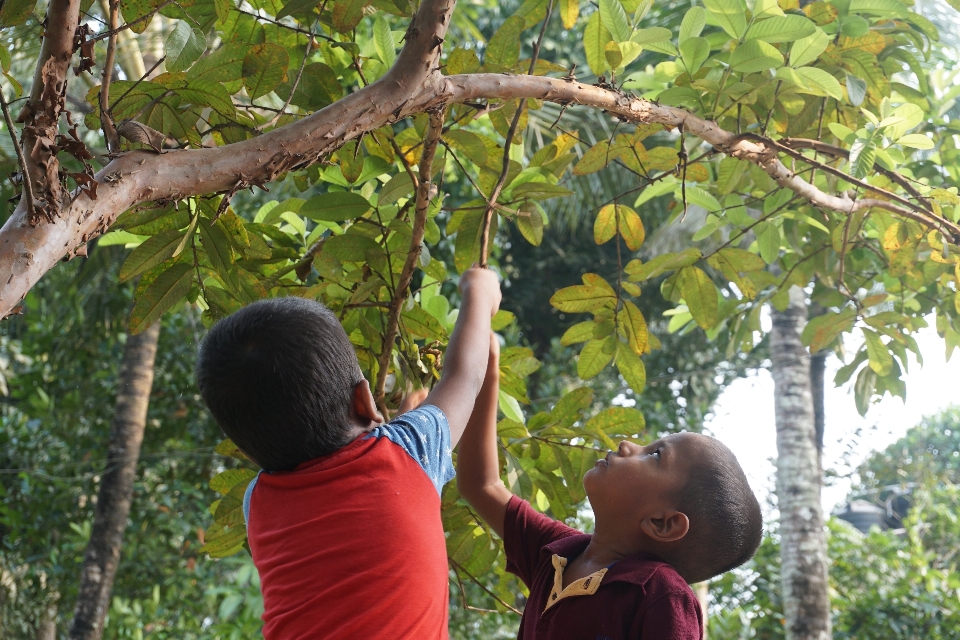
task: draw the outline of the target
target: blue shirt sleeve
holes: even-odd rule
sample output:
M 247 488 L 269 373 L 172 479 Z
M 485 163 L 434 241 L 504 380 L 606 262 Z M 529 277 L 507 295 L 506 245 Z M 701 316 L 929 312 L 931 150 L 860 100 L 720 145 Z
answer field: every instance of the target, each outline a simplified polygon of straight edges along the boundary
M 452 463 L 450 435 L 448 422 L 442 410 L 432 405 L 422 405 L 421 407 L 403 414 L 389 423 L 374 428 L 367 437 L 385 437 L 403 448 L 424 470 L 440 494 L 442 486 L 456 476 Z

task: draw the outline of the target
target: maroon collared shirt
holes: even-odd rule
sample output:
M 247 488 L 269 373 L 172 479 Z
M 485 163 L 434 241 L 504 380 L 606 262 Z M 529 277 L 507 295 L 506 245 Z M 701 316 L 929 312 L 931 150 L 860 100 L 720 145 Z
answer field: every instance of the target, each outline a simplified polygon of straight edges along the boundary
M 522 617 L 518 638 L 524 640 L 703 640 L 703 624 L 700 606 L 692 590 L 670 565 L 645 554 L 625 558 L 612 565 L 603 577 L 600 586 L 593 595 L 566 597 L 544 611 L 554 583 L 555 571 L 552 560 L 554 553 L 571 561 L 583 551 L 592 537 L 535 511 L 526 501 L 514 496 L 507 507 L 504 529 L 504 541 L 508 570 L 518 576 L 529 588 L 530 594 Z

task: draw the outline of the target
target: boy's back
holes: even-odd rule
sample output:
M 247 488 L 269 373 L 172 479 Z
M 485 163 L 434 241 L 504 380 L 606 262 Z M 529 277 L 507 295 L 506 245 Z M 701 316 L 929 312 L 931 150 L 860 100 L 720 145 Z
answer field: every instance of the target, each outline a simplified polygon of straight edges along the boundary
M 265 607 L 265 637 L 384 638 L 444 638 L 448 595 L 445 541 L 440 520 L 439 486 L 453 477 L 448 456 L 437 456 L 437 452 L 449 451 L 446 422 L 441 410 L 427 404 L 362 437 L 334 453 L 305 463 L 292 472 L 262 473 L 249 493 L 248 537 L 253 557 L 260 573 Z

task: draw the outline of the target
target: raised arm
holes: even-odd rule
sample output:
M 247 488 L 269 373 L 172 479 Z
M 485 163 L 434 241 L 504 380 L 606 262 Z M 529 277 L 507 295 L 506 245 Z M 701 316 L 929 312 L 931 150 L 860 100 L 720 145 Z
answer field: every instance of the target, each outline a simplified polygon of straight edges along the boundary
M 444 413 L 449 423 L 451 446 L 455 446 L 464 430 L 483 382 L 483 373 L 487 364 L 490 338 L 490 320 L 498 309 L 501 297 L 499 282 L 493 272 L 484 268 L 471 268 L 461 276 L 460 283 L 462 302 L 458 318 L 445 355 L 441 379 L 424 402 L 439 407 Z
M 487 524 L 502 538 L 506 508 L 512 494 L 500 480 L 497 438 L 497 416 L 499 381 L 499 342 L 497 336 L 490 334 L 489 357 L 483 384 L 458 447 L 457 472 L 457 486 L 460 493 Z

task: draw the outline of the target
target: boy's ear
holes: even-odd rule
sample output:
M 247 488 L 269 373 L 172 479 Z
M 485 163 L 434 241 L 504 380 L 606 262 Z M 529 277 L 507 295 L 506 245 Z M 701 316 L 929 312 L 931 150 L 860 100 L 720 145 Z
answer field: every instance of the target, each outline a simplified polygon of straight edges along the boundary
M 678 541 L 688 533 L 690 525 L 688 517 L 684 513 L 673 510 L 669 510 L 645 517 L 641 522 L 641 530 L 654 541 L 666 543 Z
M 377 409 L 368 381 L 365 379 L 355 385 L 353 393 L 352 411 L 359 421 L 364 422 L 372 421 L 378 423 L 384 422 L 384 418 Z

